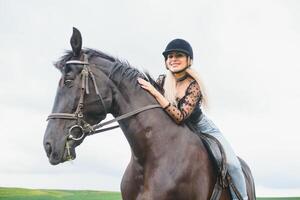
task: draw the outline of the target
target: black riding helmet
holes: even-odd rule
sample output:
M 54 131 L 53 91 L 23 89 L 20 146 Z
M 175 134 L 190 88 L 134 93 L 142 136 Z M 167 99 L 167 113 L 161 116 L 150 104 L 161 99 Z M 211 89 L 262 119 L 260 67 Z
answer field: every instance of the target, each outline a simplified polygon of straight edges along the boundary
M 184 53 L 192 59 L 193 59 L 193 51 L 191 45 L 186 41 L 182 39 L 175 39 L 170 42 L 169 43 L 166 47 L 165 51 L 162 53 L 165 58 L 166 59 L 167 59 L 167 55 L 171 52 L 177 51 L 180 52 Z

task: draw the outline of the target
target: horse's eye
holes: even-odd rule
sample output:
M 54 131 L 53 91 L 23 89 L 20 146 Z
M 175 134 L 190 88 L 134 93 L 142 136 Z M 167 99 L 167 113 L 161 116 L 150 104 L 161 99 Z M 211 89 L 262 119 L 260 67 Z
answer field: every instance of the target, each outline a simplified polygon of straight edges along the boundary
M 67 79 L 65 80 L 64 81 L 64 85 L 68 87 L 72 87 L 72 84 L 73 80 Z

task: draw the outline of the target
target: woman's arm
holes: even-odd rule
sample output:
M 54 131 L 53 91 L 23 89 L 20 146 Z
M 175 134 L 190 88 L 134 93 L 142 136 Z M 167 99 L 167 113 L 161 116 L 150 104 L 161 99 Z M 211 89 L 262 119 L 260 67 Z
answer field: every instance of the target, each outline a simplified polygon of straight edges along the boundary
M 153 85 L 152 85 L 147 81 L 141 78 L 139 78 L 137 79 L 142 88 L 146 90 L 155 97 L 155 98 L 161 106 L 163 108 L 164 108 L 169 105 L 169 101 L 158 91 L 155 89 Z
M 181 123 L 192 113 L 194 109 L 200 101 L 201 97 L 200 87 L 196 81 L 191 82 L 187 89 L 186 94 L 183 98 L 179 108 L 174 105 L 171 105 L 167 99 L 159 92 L 148 82 L 143 79 L 138 78 L 138 81 L 142 88 L 146 90 L 154 96 L 158 102 L 164 109 L 174 120 L 177 124 Z

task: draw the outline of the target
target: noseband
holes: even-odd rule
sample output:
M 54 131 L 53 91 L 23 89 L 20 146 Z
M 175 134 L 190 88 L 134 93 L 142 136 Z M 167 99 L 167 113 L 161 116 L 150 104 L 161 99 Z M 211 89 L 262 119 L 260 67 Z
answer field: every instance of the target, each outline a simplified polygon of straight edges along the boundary
M 87 59 L 85 54 L 84 57 L 84 61 L 72 60 L 66 62 L 66 65 L 71 64 L 84 65 L 80 75 L 81 77 L 81 85 L 80 98 L 75 113 L 53 113 L 48 116 L 47 120 L 52 119 L 77 120 L 77 123 L 70 128 L 68 132 L 67 140 L 73 140 L 77 141 L 81 140 L 86 136 L 87 136 L 117 128 L 120 126 L 118 125 L 100 129 L 102 127 L 107 125 L 121 120 L 132 116 L 149 109 L 161 107 L 161 106 L 157 104 L 151 105 L 146 106 L 130 112 L 115 118 L 111 120 L 93 125 L 91 125 L 84 120 L 83 110 L 84 106 L 84 98 L 85 94 L 90 94 L 89 85 L 89 78 L 91 78 L 93 84 L 95 89 L 95 91 L 98 96 L 100 100 L 105 112 L 105 117 L 107 114 L 107 110 L 105 104 L 101 95 L 99 92 L 94 75 L 91 70 Z M 79 128 L 82 134 L 76 138 L 72 133 L 72 129 Z

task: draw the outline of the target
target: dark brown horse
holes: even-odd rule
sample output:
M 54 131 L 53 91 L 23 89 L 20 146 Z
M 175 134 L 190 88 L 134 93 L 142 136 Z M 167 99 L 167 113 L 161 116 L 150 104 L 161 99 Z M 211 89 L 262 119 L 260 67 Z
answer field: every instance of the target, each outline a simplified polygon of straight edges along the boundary
M 147 106 L 157 104 L 156 100 L 147 92 L 142 89 L 137 82 L 137 77 L 146 78 L 143 74 L 126 63 L 98 51 L 87 49 L 82 49 L 82 41 L 80 32 L 74 28 L 71 40 L 72 50 L 65 55 L 57 62 L 56 67 L 61 71 L 62 75 L 58 88 L 53 108 L 44 137 L 44 146 L 50 163 L 54 165 L 76 158 L 75 149 L 84 139 L 88 135 L 95 131 L 91 125 L 97 124 L 105 118 L 107 113 L 111 113 L 115 118 Z M 199 137 L 195 134 L 185 125 L 176 125 L 168 115 L 160 107 L 154 107 L 125 117 L 118 122 L 130 145 L 132 154 L 131 159 L 123 176 L 121 187 L 123 200 L 205 200 L 210 199 L 216 179 L 216 174 L 205 147 Z M 246 174 L 249 199 L 255 199 L 254 190 L 254 185 L 249 168 L 242 162 L 243 169 Z M 227 188 L 222 194 L 221 199 L 230 199 L 230 193 Z

